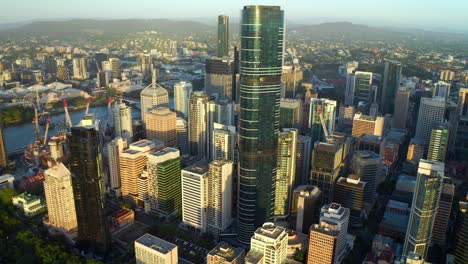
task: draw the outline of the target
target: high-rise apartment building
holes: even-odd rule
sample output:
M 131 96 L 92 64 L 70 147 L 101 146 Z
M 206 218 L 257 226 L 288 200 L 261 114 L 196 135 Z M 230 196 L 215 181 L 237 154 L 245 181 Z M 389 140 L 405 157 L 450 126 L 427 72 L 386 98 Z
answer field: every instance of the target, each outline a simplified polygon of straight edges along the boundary
M 351 174 L 347 178 L 341 177 L 337 180 L 335 185 L 333 197 L 333 202 L 340 204 L 350 210 L 350 219 L 349 224 L 354 227 L 362 227 L 363 223 L 363 218 L 361 217 L 364 206 L 364 194 L 366 182 L 361 181 L 358 175 Z
M 302 129 L 302 116 L 303 112 L 302 105 L 302 101 L 297 99 L 290 99 L 282 98 L 280 101 L 280 128 L 289 128 Z
M 344 149 L 343 145 L 337 142 L 328 143 L 316 142 L 312 154 L 312 164 L 310 184 L 318 187 L 322 192 L 322 201 L 321 205 L 327 204 L 332 201 L 334 184 L 338 177 L 342 166 L 343 166 L 343 155 Z
M 311 185 L 301 185 L 296 188 L 293 192 L 293 197 L 291 213 L 293 226 L 297 232 L 307 234 L 312 224 L 319 222 L 321 205 L 321 193 L 322 193 L 318 187 Z
M 217 55 L 220 59 L 224 57 L 229 56 L 229 17 L 225 15 L 219 15 L 218 18 L 218 33 L 217 40 L 218 38 L 217 47 Z
M 457 264 L 461 264 L 465 262 L 468 257 L 468 202 L 466 198 L 466 196 L 464 200 L 459 202 L 461 221 L 461 223 L 458 229 L 457 233 L 457 237 L 458 239 L 455 254 L 455 263 Z
M 178 250 L 177 246 L 173 244 L 149 234 L 145 234 L 139 238 L 135 242 L 135 255 L 137 264 L 150 264 L 154 263 L 163 264 L 178 264 Z
M 360 178 L 360 180 L 366 183 L 364 187 L 364 202 L 372 203 L 376 194 L 378 182 L 380 176 L 382 164 L 382 159 L 379 155 L 374 152 L 370 151 L 354 151 L 351 163 L 351 168 L 352 172 Z
M 117 58 L 109 58 L 110 68 L 111 66 L 112 78 L 120 79 L 119 78 L 121 77 L 120 72 L 120 60 Z
M 188 122 L 189 148 L 191 156 L 195 156 L 199 158 L 208 158 L 208 144 L 209 140 L 208 125 L 208 101 L 209 99 L 206 93 L 197 91 L 197 92 L 192 93 L 189 103 L 189 117 Z
M 418 116 L 416 129 L 415 138 L 419 139 L 424 145 L 428 146 L 430 141 L 431 134 L 433 126 L 436 125 L 442 124 L 444 120 L 445 110 L 446 106 L 445 99 L 440 97 L 433 98 L 421 98 Z
M 70 149 L 70 171 L 73 176 L 73 189 L 78 229 L 77 245 L 82 248 L 89 248 L 98 253 L 105 254 L 109 248 L 110 244 L 110 237 L 105 212 L 105 192 L 101 153 L 101 147 L 98 130 L 98 123 L 91 121 L 94 124 L 87 126 L 83 126 L 83 124 L 88 125 L 88 122 L 82 122 L 82 126 L 76 126 L 71 128 L 71 136 L 68 137 L 68 145 Z
M 207 264 L 245 264 L 245 250 L 241 248 L 234 247 L 223 241 L 214 248 L 208 253 L 207 258 Z
M 361 113 L 355 113 L 353 121 L 352 136 L 358 138 L 365 134 L 371 134 L 379 136 L 383 136 L 384 130 L 384 124 L 385 122 L 384 117 L 380 116 L 375 117 L 373 116 L 368 116 Z
M 121 188 L 120 165 L 120 155 L 127 146 L 127 141 L 120 137 L 117 137 L 107 144 L 108 163 L 109 171 L 108 170 L 109 177 L 107 183 L 109 188 L 108 190 L 113 197 L 121 197 Z
M 218 123 L 214 123 L 213 137 L 212 142 L 212 147 L 211 151 L 213 160 L 228 160 L 233 162 L 237 162 L 236 153 L 236 145 L 237 137 L 236 128 L 233 126 L 226 126 Z
M 226 97 L 222 99 L 214 100 L 208 102 L 207 135 L 208 133 L 208 157 L 214 160 L 212 150 L 213 150 L 214 130 L 215 130 L 214 125 L 215 123 L 220 124 L 227 126 L 235 126 L 234 115 L 234 103 L 229 101 Z
M 59 65 L 58 67 L 57 65 L 57 80 L 62 81 L 68 80 L 70 79 L 70 75 L 68 67 L 63 65 Z
M 80 80 L 84 80 L 88 78 L 87 67 L 87 62 L 86 58 L 74 58 L 73 61 L 73 78 L 76 79 Z
M 274 212 L 274 193 L 277 162 L 277 147 L 279 128 L 279 121 L 281 82 L 284 42 L 284 13 L 279 6 L 245 6 L 242 11 L 241 36 L 243 40 L 241 44 L 240 109 L 239 118 L 239 179 L 238 228 L 238 240 L 245 244 L 248 243 L 256 228 L 268 221 L 273 220 Z
M 109 84 L 109 72 L 107 71 L 101 71 L 103 72 L 98 72 L 96 75 L 96 84 L 98 88 L 102 88 L 108 86 Z
M 131 143 L 133 138 L 132 117 L 132 111 L 131 107 L 127 106 L 125 103 L 121 102 L 118 103 L 116 102 L 112 111 L 113 115 L 113 122 L 115 134 L 116 137 L 121 137 L 125 139 L 129 143 Z
M 169 107 L 169 98 L 167 90 L 158 84 L 156 82 L 156 70 L 153 68 L 152 83 L 144 89 L 143 89 L 140 95 L 141 99 L 141 118 L 144 123 L 146 119 L 146 113 L 152 109 L 158 107 Z
M 251 239 L 250 248 L 250 252 L 255 252 L 255 253 L 263 255 L 263 262 L 259 263 L 279 264 L 286 260 L 287 254 L 288 239 L 288 235 L 285 228 L 281 227 L 269 222 L 265 223 L 255 231 Z
M 159 107 L 151 110 L 146 113 L 146 118 L 145 122 L 146 126 L 146 135 L 147 139 L 160 141 L 164 143 L 164 146 L 173 147 L 177 145 L 177 117 L 176 113 L 171 111 L 168 107 Z
M 444 71 L 440 71 L 440 77 L 439 79 L 443 81 L 452 81 L 454 79 L 455 75 L 456 74 L 452 71 L 448 70 L 442 70 Z
M 307 264 L 319 264 L 328 263 L 332 264 L 337 263 L 337 245 L 339 233 L 340 233 L 338 225 L 334 223 L 322 222 L 319 224 L 314 224 L 310 229 L 309 241 L 309 245 L 307 259 Z
M 395 100 L 395 104 L 393 116 L 393 123 L 392 127 L 394 128 L 401 129 L 406 129 L 406 124 L 408 119 L 409 103 L 410 96 L 411 90 L 408 88 L 404 87 L 400 87 L 397 91 Z
M 437 213 L 442 183 L 442 178 L 444 175 L 444 163 L 421 159 L 419 163 L 415 190 L 414 192 L 411 210 L 403 250 L 403 254 L 406 255 L 412 252 L 420 255 L 424 258 L 426 258 L 431 241 L 432 233 L 435 217 Z
M 220 97 L 225 97 L 232 101 L 234 92 L 233 92 L 235 80 L 234 70 L 234 61 L 226 57 L 224 58 L 215 58 L 206 60 L 205 69 L 205 89 L 206 93 L 210 96 L 215 94 Z
M 179 82 L 174 85 L 174 110 L 177 114 L 178 117 L 181 117 L 187 119 L 188 117 L 189 99 L 193 91 L 193 87 L 191 83 L 189 82 Z
M 181 155 L 188 155 L 189 153 L 189 145 L 188 126 L 187 121 L 181 117 L 178 117 L 176 121 L 177 139 L 177 145 L 180 151 L 181 151 Z
M 209 168 L 208 163 L 204 160 L 200 160 L 185 168 L 181 171 L 182 193 L 182 222 L 189 227 L 199 230 L 204 233 L 207 232 L 208 224 L 208 202 L 210 193 L 208 193 L 209 179 Z
M 448 148 L 449 138 L 449 128 L 445 125 L 437 125 L 432 128 L 427 157 L 427 160 L 434 161 L 445 162 L 445 160 Z
M 326 142 L 325 136 L 322 124 L 321 119 L 322 118 L 325 124 L 328 134 L 332 135 L 335 129 L 335 121 L 337 102 L 333 100 L 319 98 L 311 98 L 310 102 L 309 125 L 309 135 L 311 138 L 313 144 L 317 141 Z
M 336 249 L 335 258 L 338 263 L 340 263 L 344 257 L 346 252 L 347 244 L 347 240 L 349 217 L 350 213 L 348 208 L 342 207 L 340 204 L 334 203 L 322 206 L 320 217 L 320 221 L 321 225 L 325 222 L 336 226 L 336 230 L 339 232 L 336 239 Z
M 451 178 L 445 177 L 442 180 L 442 185 L 440 197 L 438 204 L 438 208 L 437 213 L 434 220 L 434 224 L 432 232 L 432 242 L 438 245 L 443 248 L 445 247 L 447 239 L 447 232 L 449 224 L 452 206 L 453 201 L 455 193 L 455 186 L 453 183 Z
M 445 81 L 440 81 L 435 83 L 433 89 L 433 94 L 432 92 L 433 97 L 440 97 L 445 99 L 446 101 L 450 93 L 450 87 L 451 87 L 450 83 L 444 82 Z
M 168 216 L 178 212 L 181 208 L 182 204 L 181 183 L 181 164 L 180 151 L 173 148 L 166 148 L 148 155 L 147 167 L 148 177 L 148 195 L 150 207 L 152 213 L 164 216 Z
M 130 144 L 128 149 L 121 152 L 119 159 L 121 182 L 121 189 L 123 198 L 127 199 L 127 200 L 137 204 L 138 190 L 138 179 L 141 175 L 147 163 L 147 156 L 149 153 L 157 148 L 161 148 L 163 146 L 156 146 L 154 142 L 145 139 L 134 143 Z
M 400 86 L 400 81 L 402 69 L 402 64 L 398 62 L 392 61 L 385 61 L 385 66 L 384 70 L 383 83 L 381 94 L 381 99 L 380 103 L 382 112 L 382 114 L 394 114 L 395 97 L 397 90 Z
M 296 175 L 295 185 L 297 186 L 309 183 L 310 175 L 312 151 L 312 145 L 311 138 L 307 136 L 299 135 L 297 140 L 296 159 L 296 171 L 295 175 Z
M 232 202 L 233 163 L 231 161 L 215 160 L 209 164 L 208 192 L 208 231 L 216 236 L 226 229 L 232 223 L 232 214 L 231 216 L 233 200 Z
M 57 165 L 44 171 L 45 180 L 44 181 L 44 191 L 47 205 L 48 217 L 47 222 L 55 227 L 68 231 L 76 231 L 77 227 L 77 222 L 73 191 L 72 182 L 72 177 L 70 172 L 62 163 L 58 163 Z
M 275 207 L 274 212 L 275 218 L 285 218 L 289 215 L 291 208 L 292 196 L 292 192 L 295 185 L 296 161 L 297 142 L 298 130 L 286 128 L 279 133 L 278 140 L 278 150 L 276 178 L 275 189 Z

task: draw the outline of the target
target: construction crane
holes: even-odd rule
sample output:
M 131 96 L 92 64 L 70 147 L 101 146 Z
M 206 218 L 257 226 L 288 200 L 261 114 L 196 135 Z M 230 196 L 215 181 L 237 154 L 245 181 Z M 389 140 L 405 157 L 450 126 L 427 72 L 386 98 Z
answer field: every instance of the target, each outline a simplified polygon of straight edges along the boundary
M 47 146 L 47 142 L 48 134 L 49 126 L 51 121 L 50 114 L 47 118 L 46 126 L 45 130 L 44 141 L 44 146 Z
M 35 104 L 33 104 L 34 110 L 34 118 L 35 130 L 34 132 L 36 136 L 36 139 L 39 139 L 40 137 L 39 125 L 38 114 L 38 106 Z
M 325 137 L 326 142 L 328 143 L 332 143 L 334 140 L 332 136 L 328 133 L 328 129 L 327 128 L 323 117 L 323 113 L 322 109 L 320 105 L 318 105 L 317 108 L 317 110 L 319 117 L 323 130 Z
M 85 116 L 88 114 L 89 108 L 92 98 L 93 97 L 88 97 L 87 100 L 86 107 Z
M 62 100 L 65 112 L 66 123 L 67 123 L 71 130 L 72 125 L 72 123 L 68 110 L 67 103 L 66 99 L 64 99 Z

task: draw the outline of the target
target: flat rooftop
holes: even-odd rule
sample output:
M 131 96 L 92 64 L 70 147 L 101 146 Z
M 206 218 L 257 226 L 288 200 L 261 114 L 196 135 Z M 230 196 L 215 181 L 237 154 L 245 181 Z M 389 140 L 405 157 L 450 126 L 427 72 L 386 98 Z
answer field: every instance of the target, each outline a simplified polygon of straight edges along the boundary
M 208 172 L 209 170 L 208 162 L 205 160 L 200 160 L 182 169 L 183 171 L 192 173 L 197 174 L 204 174 Z
M 240 248 L 236 248 L 223 241 L 218 244 L 215 248 L 211 250 L 208 254 L 214 256 L 219 256 L 223 258 L 228 262 L 232 262 L 233 261 L 241 254 L 243 254 L 244 250 L 245 249 Z
M 164 254 L 165 254 L 177 247 L 177 246 L 173 244 L 154 236 L 147 233 L 136 240 L 135 242 L 155 250 Z
M 266 223 L 262 225 L 264 226 L 258 228 L 255 232 L 254 236 L 256 235 L 260 235 L 268 237 L 273 239 L 277 239 L 284 231 L 285 233 L 285 228 L 278 226 L 272 223 Z
M 130 146 L 133 146 L 141 148 L 149 146 L 150 146 L 154 143 L 152 141 L 145 139 L 138 141 L 134 143 L 130 144 Z

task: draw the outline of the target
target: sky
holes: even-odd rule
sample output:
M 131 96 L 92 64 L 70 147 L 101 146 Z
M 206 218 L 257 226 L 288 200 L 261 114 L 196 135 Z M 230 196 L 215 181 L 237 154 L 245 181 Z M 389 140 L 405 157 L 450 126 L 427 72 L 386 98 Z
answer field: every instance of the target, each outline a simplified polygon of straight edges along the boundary
M 286 20 L 304 24 L 315 24 L 325 22 L 347 21 L 351 22 L 377 26 L 414 27 L 424 29 L 436 29 L 452 31 L 468 29 L 468 0 L 321 0 L 259 0 L 255 1 L 249 0 L 115 0 L 5 0 L 2 4 L 2 12 L 0 12 L 0 23 L 18 22 L 38 19 L 45 20 L 80 18 L 111 19 L 140 18 L 161 18 L 184 19 L 200 18 L 207 19 L 213 17 L 213 23 L 216 23 L 215 15 L 225 14 L 237 19 L 243 5 L 280 5 L 285 11 Z

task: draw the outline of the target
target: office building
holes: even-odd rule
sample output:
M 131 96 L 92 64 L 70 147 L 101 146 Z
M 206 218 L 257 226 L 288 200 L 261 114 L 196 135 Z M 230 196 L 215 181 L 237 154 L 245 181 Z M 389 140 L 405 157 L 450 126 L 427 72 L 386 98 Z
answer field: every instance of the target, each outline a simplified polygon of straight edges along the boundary
M 421 159 L 423 159 L 425 152 L 426 145 L 421 140 L 414 138 L 412 138 L 409 145 L 408 150 L 407 156 L 407 160 L 410 161 L 417 163 Z
M 242 39 L 241 56 L 240 100 L 239 127 L 239 202 L 238 217 L 239 221 L 238 240 L 244 244 L 248 243 L 256 228 L 269 221 L 273 220 L 274 212 L 274 183 L 276 175 L 277 157 L 277 147 L 279 128 L 279 118 L 284 35 L 284 13 L 279 6 L 245 6 L 242 11 L 241 34 Z M 262 27 L 252 27 L 252 24 L 262 24 Z
M 196 92 L 192 93 L 189 103 L 189 117 L 188 122 L 189 148 L 191 156 L 195 156 L 199 158 L 207 158 L 209 153 L 208 152 L 209 143 L 208 122 L 208 103 L 209 97 L 203 92 Z
M 350 210 L 350 216 L 349 225 L 353 227 L 362 227 L 363 223 L 363 218 L 360 216 L 363 214 L 364 202 L 364 194 L 366 182 L 361 181 L 358 175 L 350 174 L 347 178 L 341 177 L 336 181 L 333 197 L 333 202 L 340 204 Z
M 392 127 L 394 128 L 401 129 L 406 129 L 406 124 L 408 119 L 409 103 L 410 96 L 411 90 L 408 88 L 404 87 L 400 87 L 397 91 L 395 100 L 395 104 L 393 116 L 393 123 Z
M 441 124 L 444 122 L 445 108 L 446 106 L 445 99 L 440 97 L 433 98 L 421 98 L 416 128 L 415 138 L 421 140 L 422 144 L 428 146 L 430 142 L 430 139 L 433 126 Z
M 215 123 L 220 124 L 227 126 L 235 126 L 234 115 L 234 102 L 230 102 L 227 98 L 221 98 L 223 99 L 212 100 L 208 102 L 207 132 L 208 136 L 208 157 L 213 158 L 213 152 L 212 154 L 214 135 L 214 129 L 215 131 L 214 125 Z
M 435 97 L 440 97 L 445 99 L 446 101 L 450 93 L 450 83 L 448 83 L 443 81 L 439 81 L 434 84 L 432 96 Z
M 284 65 L 282 69 L 282 79 L 283 85 L 281 94 L 283 98 L 295 99 L 296 97 L 297 89 L 299 82 L 303 80 L 303 71 L 299 69 L 298 60 L 295 56 L 294 52 L 290 53 L 290 60 L 292 60 L 292 65 Z
M 447 236 L 448 238 L 447 232 L 449 225 L 450 218 L 452 206 L 453 201 L 455 193 L 455 186 L 453 183 L 451 178 L 445 177 L 442 180 L 442 185 L 441 192 L 438 204 L 438 208 L 437 213 L 434 220 L 434 225 L 432 231 L 432 242 L 438 245 L 443 248 L 446 246 Z
M 205 91 L 209 96 L 213 95 L 217 95 L 219 97 L 224 97 L 229 98 L 230 101 L 234 100 L 233 96 L 235 87 L 233 84 L 235 83 L 234 66 L 234 61 L 226 57 L 224 58 L 215 58 L 206 60 L 205 69 Z
M 309 183 L 310 175 L 312 151 L 312 145 L 311 138 L 307 136 L 299 135 L 297 140 L 296 159 L 296 171 L 295 176 L 296 174 L 295 185 L 297 186 Z
M 119 79 L 120 79 L 121 75 L 120 74 L 120 60 L 117 58 L 109 58 L 109 61 L 111 69 L 110 69 L 112 73 L 112 78 Z
M 218 38 L 217 47 L 217 55 L 220 59 L 224 57 L 229 56 L 229 17 L 225 15 L 219 15 L 218 18 L 218 31 L 217 40 Z
M 377 190 L 378 180 L 380 176 L 382 164 L 382 158 L 377 154 L 371 151 L 354 151 L 351 163 L 351 168 L 352 172 L 360 178 L 360 180 L 366 183 L 364 187 L 364 202 L 371 203 L 372 205 Z
M 8 157 L 6 149 L 4 132 L 2 119 L 1 121 L 0 119 L 0 168 L 4 168 L 7 167 L 8 163 Z M 2 118 L 1 114 L 0 113 L 0 118 Z
M 309 242 L 309 246 L 307 258 L 307 264 L 319 264 L 328 263 L 332 264 L 337 263 L 338 237 L 340 233 L 338 225 L 331 223 L 326 222 L 322 222 L 319 224 L 314 224 L 310 229 Z
M 290 99 L 282 98 L 280 101 L 280 129 L 285 128 L 289 128 L 302 129 L 302 116 L 303 112 L 302 105 L 302 101 L 297 99 Z
M 158 148 L 162 148 L 160 141 L 158 147 L 154 142 L 145 139 L 134 143 L 130 144 L 128 149 L 120 153 L 119 161 L 120 169 L 121 183 L 121 187 L 122 197 L 127 200 L 136 204 L 137 204 L 138 190 L 138 179 L 142 173 L 147 163 L 147 155 L 152 151 Z
M 208 192 L 208 232 L 216 236 L 220 234 L 232 223 L 232 214 L 231 216 L 233 200 L 232 200 L 233 164 L 231 161 L 215 160 L 209 164 L 209 173 L 207 190 Z
M 439 162 L 429 161 L 424 159 L 419 162 L 419 166 L 417 176 L 415 192 L 413 198 L 409 221 L 403 249 L 403 254 L 407 254 L 413 252 L 420 255 L 425 259 L 427 255 L 429 247 L 431 243 L 432 232 L 435 218 L 438 208 L 438 204 L 442 183 L 442 178 L 444 175 L 444 164 Z
M 288 235 L 285 228 L 281 227 L 269 222 L 265 223 L 255 231 L 251 239 L 250 247 L 250 251 L 263 255 L 263 262 L 259 262 L 264 263 L 279 264 L 286 260 L 287 255 Z
M 400 240 L 404 240 L 408 226 L 409 216 L 410 207 L 408 203 L 395 200 L 389 200 L 387 204 L 383 218 L 379 226 L 378 233 L 385 236 Z
M 321 193 L 322 193 L 318 187 L 311 185 L 301 185 L 296 188 L 293 192 L 293 199 L 291 212 L 293 228 L 299 233 L 307 234 L 312 224 L 319 222 L 320 215 L 321 201 Z
M 48 214 L 47 223 L 55 227 L 68 231 L 76 231 L 77 227 L 77 221 L 75 207 L 71 173 L 62 163 L 58 163 L 57 165 L 44 171 L 45 180 L 44 181 L 44 192 L 46 200 Z
M 114 197 L 121 197 L 121 188 L 120 165 L 120 155 L 127 146 L 127 141 L 120 137 L 117 137 L 107 144 L 108 165 L 109 169 L 108 174 L 109 174 L 107 184 L 109 188 L 108 189 L 109 193 Z
M 468 160 L 468 88 L 460 88 L 458 100 L 459 121 L 458 124 L 456 135 L 453 135 L 456 137 L 455 142 L 455 156 L 460 160 Z
M 97 88 L 102 88 L 108 86 L 109 86 L 109 72 L 107 71 L 103 71 L 96 73 L 97 83 L 96 81 Z
M 439 79 L 443 81 L 452 81 L 454 79 L 455 75 L 456 74 L 452 71 L 448 70 L 442 70 L 444 71 L 440 71 L 440 77 Z
M 86 58 L 74 58 L 73 61 L 73 78 L 76 79 L 80 80 L 84 80 L 88 78 L 87 66 L 87 62 Z
M 333 194 L 333 187 L 343 165 L 343 145 L 337 142 L 328 143 L 316 142 L 312 154 L 312 164 L 310 184 L 318 187 L 322 192 L 322 200 L 321 205 L 327 204 L 332 202 Z
M 128 143 L 131 143 L 133 138 L 132 117 L 132 108 L 128 106 L 122 102 L 116 102 L 112 111 L 113 115 L 113 121 L 115 136 L 124 138 Z
M 188 125 L 186 120 L 180 117 L 177 117 L 176 123 L 177 137 L 177 145 L 180 151 L 181 151 L 181 155 L 188 155 L 189 153 L 189 142 L 188 129 Z
M 234 247 L 223 241 L 219 243 L 218 242 L 217 246 L 210 251 L 207 256 L 207 264 L 245 264 L 245 250 L 241 248 Z
M 353 79 L 352 80 L 351 84 L 353 88 L 352 90 L 353 92 L 353 106 L 362 106 L 369 107 L 373 101 L 372 80 L 372 72 L 366 72 L 356 71 L 349 77 Z
M 68 137 L 68 144 L 70 151 L 70 172 L 74 175 L 72 179 L 78 229 L 77 245 L 81 248 L 88 248 L 100 254 L 105 254 L 109 248 L 110 244 L 110 237 L 105 212 L 105 193 L 102 164 L 101 151 L 101 146 L 98 131 L 98 123 L 93 121 L 90 115 L 90 119 L 82 120 L 81 126 L 76 126 L 71 128 L 71 136 Z
M 57 64 L 55 60 L 54 56 L 50 55 L 45 57 L 45 61 L 44 61 L 46 68 L 46 72 L 52 75 L 56 74 L 57 70 Z M 26 68 L 30 68 L 32 67 L 28 67 Z M 32 66 L 31 64 L 30 66 Z
M 449 138 L 449 130 L 446 125 L 438 125 L 433 127 L 430 138 L 428 152 L 427 156 L 427 160 L 434 161 L 445 162 L 447 152 L 448 148 Z
M 142 236 L 135 241 L 135 255 L 137 264 L 151 264 L 155 263 L 168 264 L 178 264 L 178 250 L 177 246 L 173 244 L 154 236 L 147 233 Z
M 375 117 L 371 116 L 368 116 L 361 113 L 355 113 L 353 121 L 352 136 L 358 138 L 365 134 L 372 134 L 378 136 L 383 136 L 384 130 L 384 117 L 380 116 Z
M 189 82 L 179 82 L 174 85 L 174 110 L 179 118 L 180 117 L 187 119 L 188 115 L 189 99 L 193 91 L 193 87 L 191 83 Z
M 342 262 L 341 261 L 345 255 L 347 244 L 347 239 L 349 219 L 350 214 L 349 209 L 344 207 L 339 204 L 335 203 L 325 205 L 321 208 L 320 219 L 321 225 L 323 222 L 336 225 L 337 229 L 339 232 L 337 237 L 336 248 L 336 258 L 338 262 Z
M 180 151 L 173 148 L 166 148 L 148 155 L 147 167 L 148 179 L 148 195 L 151 213 L 159 215 L 166 216 L 172 215 L 180 210 L 182 205 L 181 182 L 181 165 Z
M 464 200 L 459 202 L 461 221 L 461 223 L 457 231 L 457 239 L 458 237 L 455 253 L 455 263 L 457 264 L 461 264 L 465 262 L 468 258 L 468 203 L 466 197 Z
M 212 160 L 228 160 L 235 163 L 237 162 L 236 147 L 237 135 L 235 126 L 226 126 L 218 123 L 214 123 L 213 137 L 212 142 Z
M 152 67 L 152 58 L 150 54 L 140 54 L 140 60 L 141 70 L 144 76 L 149 75 L 147 74 L 151 73 Z
M 322 118 L 325 124 L 325 126 L 329 135 L 332 136 L 335 129 L 335 122 L 336 110 L 337 102 L 333 100 L 312 98 L 310 100 L 309 126 L 309 135 L 311 138 L 313 144 L 317 141 L 326 142 L 325 136 L 322 124 L 321 119 Z
M 171 111 L 168 107 L 159 107 L 151 110 L 146 113 L 146 118 L 145 122 L 146 126 L 146 135 L 147 139 L 160 141 L 164 143 L 164 146 L 173 147 L 177 145 L 177 117 L 176 113 Z
M 278 149 L 277 166 L 275 188 L 275 205 L 274 214 L 276 219 L 285 218 L 289 215 L 291 207 L 292 192 L 295 185 L 296 161 L 296 155 L 298 131 L 297 129 L 287 129 L 282 130 L 279 134 L 278 139 Z
M 57 80 L 62 81 L 68 80 L 70 79 L 70 75 L 68 67 L 63 65 L 59 65 L 58 67 L 57 65 Z
M 144 123 L 146 119 L 146 113 L 154 108 L 161 107 L 169 107 L 169 99 L 167 90 L 158 84 L 156 82 L 156 71 L 157 70 L 153 69 L 152 76 L 152 84 L 143 89 L 140 95 L 141 99 L 141 118 Z
M 394 114 L 395 97 L 397 90 L 400 86 L 400 81 L 402 69 L 402 64 L 398 62 L 392 61 L 385 61 L 384 76 L 382 90 L 380 94 L 381 96 L 380 102 L 382 113 L 383 115 L 388 114 Z
M 208 224 L 208 202 L 210 193 L 208 193 L 209 177 L 209 168 L 208 164 L 205 160 L 201 160 L 181 170 L 182 186 L 182 222 L 186 225 L 203 233 L 207 232 Z
M 338 124 L 341 129 L 348 127 L 351 128 L 353 124 L 353 120 L 355 113 L 355 108 L 356 107 L 352 106 L 341 105 L 339 108 L 338 120 Z

